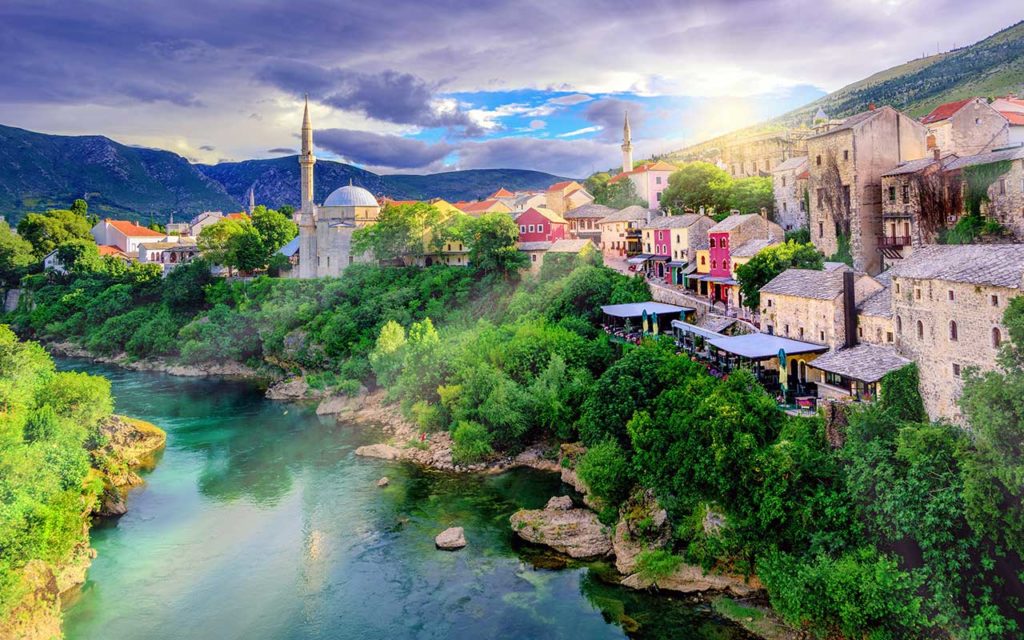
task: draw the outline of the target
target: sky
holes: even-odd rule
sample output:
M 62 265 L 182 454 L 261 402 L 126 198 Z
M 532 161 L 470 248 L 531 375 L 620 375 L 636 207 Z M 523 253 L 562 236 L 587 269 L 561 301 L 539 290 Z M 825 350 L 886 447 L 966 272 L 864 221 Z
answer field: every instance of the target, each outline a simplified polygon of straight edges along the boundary
M 393 0 L 386 2 L 275 0 L 46 1 L 0 1 L 0 123 L 58 135 L 103 134 L 123 143 L 169 149 L 195 162 L 214 163 L 295 154 L 305 93 L 309 95 L 317 157 L 346 161 L 380 173 L 423 173 L 472 168 L 523 168 L 578 178 L 619 164 L 623 114 L 628 110 L 637 160 L 778 115 L 873 73 L 923 55 L 978 41 L 1024 17 L 1018 0 L 987 0 L 982 10 L 960 0 L 647 0 L 638 3 L 627 0 Z

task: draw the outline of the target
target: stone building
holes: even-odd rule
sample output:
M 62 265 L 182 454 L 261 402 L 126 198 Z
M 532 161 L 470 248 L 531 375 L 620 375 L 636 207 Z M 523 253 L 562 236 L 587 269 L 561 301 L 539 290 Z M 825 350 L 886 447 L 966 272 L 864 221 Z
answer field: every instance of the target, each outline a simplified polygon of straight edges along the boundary
M 773 188 L 775 203 L 775 221 L 788 231 L 807 227 L 807 216 L 805 195 L 807 188 L 808 169 L 806 156 L 797 156 L 781 162 L 772 170 Z
M 875 277 L 876 281 L 882 285 L 881 289 L 857 302 L 857 342 L 882 345 L 894 346 L 895 342 L 892 307 L 891 290 L 891 281 L 889 271 Z
M 787 269 L 761 288 L 760 307 L 761 323 L 767 333 L 828 346 L 833 350 L 849 344 L 847 329 L 849 325 L 844 285 L 849 269 L 839 269 L 831 271 L 802 269 Z M 852 282 L 854 306 L 880 292 L 885 287 L 867 274 L 855 274 Z
M 882 263 L 876 242 L 881 233 L 881 175 L 903 161 L 925 158 L 927 133 L 923 125 L 889 106 L 859 113 L 846 119 L 843 124 L 806 139 L 809 170 L 810 234 L 815 246 L 827 256 L 835 254 L 840 248 L 840 239 L 847 240 L 856 270 L 874 274 L 880 272 Z
M 316 205 L 313 200 L 314 170 L 316 159 L 313 153 L 312 129 L 307 100 L 305 108 L 301 133 L 302 147 L 299 162 L 301 169 L 301 205 L 294 218 L 299 228 L 298 278 L 308 278 L 338 276 L 358 258 L 363 261 L 366 257 L 353 255 L 351 248 L 352 236 L 355 229 L 376 222 L 380 212 L 380 205 L 371 193 L 366 190 L 352 185 L 342 187 L 330 193 L 322 205 Z
M 732 177 L 737 178 L 771 176 L 773 171 L 789 159 L 806 155 L 806 138 L 809 131 L 804 129 L 791 129 L 782 131 L 763 132 L 749 135 L 731 141 L 721 148 L 719 162 Z
M 951 160 L 945 167 L 946 171 L 962 175 L 963 170 L 968 167 L 998 163 L 1006 163 L 1006 170 L 989 185 L 987 191 L 988 201 L 981 204 L 981 215 L 993 218 L 1012 232 L 1018 241 L 1024 241 L 1024 145 L 973 156 L 962 157 Z M 966 197 L 963 203 L 967 207 Z
M 552 185 L 545 191 L 545 207 L 561 215 L 576 208 L 594 203 L 594 197 L 579 183 L 575 181 L 562 181 Z
M 997 148 L 1005 147 L 1009 141 L 1009 124 L 1006 118 L 988 104 L 986 98 L 968 98 L 938 106 L 920 121 L 927 127 L 927 145 L 929 149 L 938 149 L 942 154 L 975 155 L 991 151 Z
M 915 247 L 934 243 L 938 229 L 943 225 L 954 223 L 959 210 L 952 210 L 937 213 L 942 219 L 929 226 L 922 218 L 923 210 L 922 191 L 947 193 L 949 175 L 945 170 L 945 166 L 957 158 L 953 155 L 938 157 L 940 152 L 936 147 L 932 156 L 902 163 L 881 175 L 882 213 L 882 229 L 877 241 L 883 269 L 910 255 Z
M 920 387 L 926 410 L 933 419 L 944 418 L 959 419 L 960 413 L 957 403 L 961 393 L 964 372 L 967 366 L 987 370 L 994 368 L 1000 346 L 1009 337 L 1002 321 L 1006 307 L 1012 298 L 1019 296 L 1024 285 L 1024 244 L 1007 245 L 935 245 L 922 247 L 890 270 L 892 308 L 897 349 L 900 355 L 916 361 L 920 374 Z
M 657 211 L 638 206 L 631 206 L 615 212 L 600 220 L 598 224 L 601 236 L 600 247 L 605 256 L 623 256 L 629 253 L 639 253 L 641 241 L 641 227 L 657 215 Z
M 598 204 L 587 204 L 567 212 L 562 216 L 569 224 L 569 235 L 573 238 L 591 240 L 596 246 L 600 246 L 601 240 L 601 231 L 598 225 L 599 221 L 616 211 L 610 207 Z

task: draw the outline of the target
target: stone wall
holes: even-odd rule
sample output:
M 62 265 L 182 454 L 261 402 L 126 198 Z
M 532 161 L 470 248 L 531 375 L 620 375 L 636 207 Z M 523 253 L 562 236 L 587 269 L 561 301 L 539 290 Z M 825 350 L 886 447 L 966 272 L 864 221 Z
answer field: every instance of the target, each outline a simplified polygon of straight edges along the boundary
M 775 221 L 787 231 L 807 227 L 807 214 L 805 210 L 804 195 L 807 185 L 807 180 L 798 180 L 797 175 L 807 169 L 806 165 L 797 169 L 773 172 L 773 189 L 775 200 Z
M 1002 343 L 1008 339 L 1007 329 L 1001 324 L 1003 314 L 1011 298 L 1020 294 L 1016 289 L 941 281 L 893 277 L 892 288 L 896 348 L 902 355 L 915 361 L 920 369 L 920 387 L 926 410 L 931 418 L 960 419 L 960 412 L 957 404 L 962 388 L 964 370 L 969 366 L 984 370 L 993 368 L 998 351 L 994 343 L 993 330 L 997 330 Z M 950 326 L 954 321 L 956 325 L 955 340 Z
M 858 314 L 857 320 L 858 336 L 858 342 L 883 345 L 893 345 L 895 342 L 895 334 L 892 317 Z
M 831 300 L 825 300 L 777 294 L 762 294 L 760 315 L 763 331 L 788 338 L 827 345 L 831 348 L 841 347 L 845 342 L 845 333 L 843 321 L 843 303 L 841 294 Z
M 983 212 L 987 215 L 992 216 L 1011 231 L 1019 241 L 1024 241 L 1024 159 L 1011 161 L 1010 170 L 989 187 L 988 194 L 990 199 L 990 203 L 983 203 Z

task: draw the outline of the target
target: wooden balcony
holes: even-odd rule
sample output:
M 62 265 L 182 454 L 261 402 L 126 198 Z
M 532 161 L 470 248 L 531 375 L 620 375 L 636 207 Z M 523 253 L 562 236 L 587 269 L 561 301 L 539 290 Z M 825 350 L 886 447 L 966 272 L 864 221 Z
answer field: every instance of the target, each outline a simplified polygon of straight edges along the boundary
M 910 236 L 886 236 L 878 236 L 878 248 L 899 248 L 912 245 Z

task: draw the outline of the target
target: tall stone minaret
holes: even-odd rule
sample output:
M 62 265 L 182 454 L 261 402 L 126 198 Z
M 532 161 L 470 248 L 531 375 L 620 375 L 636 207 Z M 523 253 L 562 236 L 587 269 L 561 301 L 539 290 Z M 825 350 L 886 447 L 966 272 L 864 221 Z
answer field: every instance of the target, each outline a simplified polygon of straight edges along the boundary
M 255 208 L 254 185 L 251 185 L 248 194 L 248 212 L 251 216 Z
M 314 188 L 314 167 L 316 159 L 313 153 L 312 127 L 309 112 L 307 94 L 301 133 L 302 138 L 301 153 L 298 160 L 301 167 L 301 210 L 305 212 L 312 212 L 313 208 Z
M 316 159 L 313 154 L 312 127 L 309 112 L 307 94 L 301 133 L 302 137 L 301 154 L 298 159 L 301 169 L 301 207 L 294 217 L 299 227 L 299 278 L 313 278 L 319 276 L 316 209 L 314 202 L 314 180 L 313 176 Z
M 631 140 L 631 131 L 628 116 L 628 111 L 626 111 L 624 120 L 623 143 L 621 147 L 623 155 L 622 158 L 623 163 L 622 170 L 623 172 L 627 172 L 633 169 L 632 145 Z

